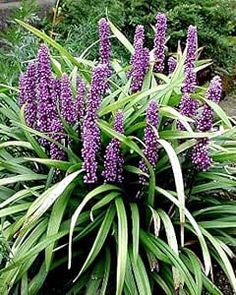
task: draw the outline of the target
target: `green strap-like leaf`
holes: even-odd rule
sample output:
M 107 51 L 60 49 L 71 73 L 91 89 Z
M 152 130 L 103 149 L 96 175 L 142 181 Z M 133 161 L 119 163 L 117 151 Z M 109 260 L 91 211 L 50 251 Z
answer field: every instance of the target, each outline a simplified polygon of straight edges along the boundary
M 121 295 L 122 293 L 124 282 L 125 277 L 125 273 L 127 269 L 127 265 L 128 245 L 128 230 L 127 217 L 123 201 L 121 198 L 116 198 L 115 201 L 118 219 L 118 244 L 117 265 L 117 272 L 116 291 L 116 295 Z
M 99 230 L 97 234 L 96 238 L 90 251 L 87 257 L 85 262 L 82 267 L 79 273 L 75 278 L 73 281 L 74 283 L 78 278 L 91 264 L 96 258 L 101 249 L 104 244 L 110 230 L 115 214 L 115 209 L 112 205 L 107 211 L 103 221 Z
M 68 266 L 69 270 L 71 268 L 72 250 L 72 244 L 73 232 L 76 225 L 77 220 L 79 217 L 81 212 L 86 204 L 92 199 L 96 196 L 108 191 L 120 191 L 122 190 L 118 187 L 113 185 L 105 184 L 96 188 L 85 196 L 83 200 L 77 208 L 74 213 L 71 219 L 70 229 L 69 238 Z
M 133 249 L 133 258 L 135 262 L 137 261 L 139 252 L 139 235 L 140 223 L 139 212 L 138 207 L 136 203 L 132 203 L 130 204 L 131 208 L 132 223 L 132 227 Z

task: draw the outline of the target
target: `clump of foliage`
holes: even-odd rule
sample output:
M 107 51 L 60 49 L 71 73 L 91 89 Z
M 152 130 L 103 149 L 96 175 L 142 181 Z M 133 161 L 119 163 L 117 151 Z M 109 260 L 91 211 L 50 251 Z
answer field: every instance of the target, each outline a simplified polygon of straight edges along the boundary
M 208 89 L 196 86 L 196 73 L 209 65 L 206 60 L 199 60 L 196 26 L 189 26 L 186 48 L 183 52 L 180 47 L 170 61 L 168 74 L 164 74 L 165 64 L 166 16 L 158 13 L 155 29 L 154 48 L 151 52 L 144 46 L 144 26 L 136 26 L 133 45 L 109 20 L 101 19 L 99 23 L 99 62 L 85 59 L 88 48 L 78 57 L 72 56 L 67 50 L 45 34 L 22 21 L 17 22 L 59 51 L 59 55 L 50 57 L 48 47 L 42 43 L 35 59 L 21 76 L 19 89 L 3 87 L 1 113 L 8 119 L 2 123 L 0 131 L 7 138 L 0 144 L 1 190 L 0 214 L 3 239 L 9 245 L 8 260 L 0 270 L 1 294 L 12 292 L 24 294 L 36 294 L 47 290 L 69 294 L 156 294 L 161 290 L 166 294 L 183 293 L 197 295 L 207 290 L 210 294 L 223 294 L 214 284 L 213 263 L 223 270 L 235 291 L 236 287 L 232 261 L 235 256 L 231 248 L 236 246 L 235 225 L 235 202 L 224 197 L 226 193 L 235 192 L 236 183 L 234 162 L 236 153 L 234 122 L 218 105 L 222 89 L 221 80 L 217 75 L 211 82 Z M 111 59 L 111 42 L 109 29 L 130 55 L 130 66 L 123 66 L 121 59 Z

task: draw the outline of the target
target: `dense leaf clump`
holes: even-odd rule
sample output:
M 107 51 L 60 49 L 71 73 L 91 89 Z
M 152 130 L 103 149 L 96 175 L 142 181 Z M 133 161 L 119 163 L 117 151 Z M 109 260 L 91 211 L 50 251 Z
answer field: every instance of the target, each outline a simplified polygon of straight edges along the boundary
M 136 28 L 133 45 L 110 20 L 103 18 L 99 23 L 99 61 L 86 59 L 86 55 L 93 44 L 80 55 L 75 57 L 47 35 L 22 21 L 17 22 L 43 40 L 36 57 L 28 63 L 26 71 L 20 75 L 19 89 L 3 85 L 1 89 L 1 106 L 0 111 L 4 118 L 0 126 L 2 140 L 0 144 L 0 210 L 1 224 L 0 247 L 3 253 L 0 258 L 0 293 L 41 294 L 155 294 L 161 292 L 165 294 L 185 294 L 198 295 L 205 291 L 211 294 L 223 294 L 214 284 L 214 264 L 224 272 L 235 292 L 236 288 L 233 260 L 236 242 L 235 229 L 235 202 L 231 198 L 236 186 L 235 154 L 236 131 L 234 119 L 228 117 L 218 104 L 222 90 L 221 77 L 214 77 L 207 89 L 197 85 L 196 73 L 210 65 L 208 60 L 200 60 L 197 44 L 197 30 L 195 26 L 189 26 L 185 49 L 179 46 L 177 53 L 172 55 L 172 65 L 168 74 L 163 66 L 165 59 L 166 15 L 160 12 L 156 17 L 153 47 L 146 48 L 144 43 L 145 33 L 142 26 Z M 110 30 L 130 59 L 129 66 L 122 64 L 122 55 L 113 60 Z M 51 56 L 48 45 L 58 51 L 57 55 Z

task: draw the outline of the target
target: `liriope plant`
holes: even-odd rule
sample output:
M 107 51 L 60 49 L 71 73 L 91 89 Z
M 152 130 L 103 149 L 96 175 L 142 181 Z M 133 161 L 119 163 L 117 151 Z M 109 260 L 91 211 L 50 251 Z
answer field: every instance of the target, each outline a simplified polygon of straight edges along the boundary
M 211 294 L 223 294 L 214 283 L 214 273 L 221 268 L 236 292 L 236 281 L 232 262 L 235 255 L 231 247 L 236 246 L 235 217 L 236 204 L 231 198 L 235 190 L 236 182 L 234 162 L 236 157 L 234 120 L 228 117 L 218 104 L 222 90 L 220 77 L 215 76 L 207 87 L 197 87 L 197 73 L 211 62 L 199 60 L 200 50 L 197 46 L 197 28 L 189 26 L 185 51 L 179 47 L 177 53 L 167 59 L 165 55 L 167 21 L 165 15 L 158 14 L 155 28 L 154 47 L 151 51 L 144 46 L 144 28 L 140 25 L 136 28 L 133 45 L 125 37 L 107 18 L 99 21 L 99 61 L 91 61 L 87 57 L 93 44 L 77 57 L 71 56 L 67 50 L 42 32 L 21 21 L 17 22 L 43 40 L 36 59 L 30 62 L 25 73 L 20 76 L 19 89 L 2 85 L 0 110 L 5 119 L 1 124 L 0 164 L 1 170 L 0 188 L 1 248 L 7 249 L 1 259 L 0 280 L 1 294 L 54 294 L 156 294 L 201 294 L 206 291 Z M 119 59 L 111 59 L 111 37 L 115 37 L 132 54 L 128 65 L 122 65 Z M 47 43 L 59 52 L 59 56 L 50 56 Z

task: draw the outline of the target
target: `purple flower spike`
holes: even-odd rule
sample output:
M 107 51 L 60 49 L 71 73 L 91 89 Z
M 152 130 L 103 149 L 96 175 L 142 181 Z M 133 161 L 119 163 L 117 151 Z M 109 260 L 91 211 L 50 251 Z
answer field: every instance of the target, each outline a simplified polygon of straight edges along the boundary
M 202 113 L 197 122 L 197 130 L 200 131 L 204 132 L 208 131 L 212 128 L 213 118 L 213 111 L 209 105 L 206 103 L 203 107 L 203 109 Z M 222 91 L 222 86 L 221 79 L 219 76 L 215 76 L 211 81 L 208 89 L 206 94 L 206 98 L 216 103 L 219 103 L 221 97 Z
M 20 86 L 19 105 L 21 106 L 25 104 L 25 120 L 28 127 L 34 128 L 36 127 L 37 115 L 36 91 L 37 75 L 37 67 L 36 63 L 30 63 L 28 67 L 26 73 L 21 75 L 20 80 Z
M 80 122 L 81 120 L 84 116 L 85 100 L 84 102 L 85 97 L 86 85 L 85 81 L 81 79 L 78 79 L 77 84 L 77 96 L 76 98 L 75 105 L 77 117 L 77 118 Z
M 130 74 L 132 77 L 131 88 L 131 92 L 134 93 L 140 90 L 141 90 L 143 83 L 144 77 L 148 69 L 150 56 L 149 54 L 149 50 L 147 48 L 143 48 L 142 46 L 142 42 L 141 41 L 137 43 L 137 44 L 134 55 L 132 57 L 132 69 Z
M 60 105 L 61 109 L 60 109 L 62 117 L 63 117 L 68 124 L 74 124 L 76 120 L 76 113 L 71 90 L 70 85 L 69 77 L 65 74 L 63 74 L 61 78 L 61 86 L 60 101 Z
M 101 173 L 105 180 L 105 182 L 112 182 L 112 183 L 116 182 L 121 183 L 123 180 L 123 165 L 124 161 L 123 158 L 120 153 L 120 143 L 118 139 L 114 138 L 113 138 L 109 144 L 106 149 L 105 156 L 104 167 L 104 171 Z M 115 117 L 114 130 L 122 134 L 124 133 L 123 124 L 124 119 L 122 111 L 118 111 Z
M 56 105 L 59 105 L 61 93 L 61 81 L 58 77 L 58 79 L 53 80 L 53 84 L 55 97 L 54 96 L 55 100 Z
M 100 143 L 100 131 L 97 125 L 97 121 L 98 117 L 97 112 L 100 106 L 102 96 L 103 96 L 106 90 L 107 80 L 109 73 L 108 66 L 104 65 L 100 65 L 95 68 L 93 72 L 90 92 L 88 98 L 85 118 L 84 119 L 82 130 L 83 148 L 82 147 L 83 168 L 85 169 L 86 173 L 84 180 L 87 183 L 95 183 L 97 180 L 97 176 L 96 174 L 97 170 L 97 166 L 96 155 L 99 149 Z
M 207 96 L 206 98 L 216 103 L 219 103 L 222 93 L 222 82 L 220 77 L 218 76 L 216 76 L 211 80 L 209 88 L 207 92 Z
M 198 102 L 195 100 L 191 99 L 190 95 L 186 93 L 186 94 L 183 95 L 180 105 L 180 110 L 181 114 L 191 118 L 192 117 L 196 115 L 197 108 L 198 106 Z
M 107 65 L 101 64 L 94 69 L 92 77 L 91 87 L 88 99 L 87 110 L 91 115 L 92 112 L 93 116 L 98 110 L 100 106 L 102 96 L 105 94 L 106 90 L 107 80 L 109 76 L 109 69 Z
M 177 62 L 175 58 L 171 57 L 169 57 L 168 62 L 168 70 L 169 74 L 172 74 L 174 71 L 177 65 Z
M 100 46 L 99 50 L 100 56 L 100 63 L 109 65 L 110 63 L 111 48 L 111 44 L 109 38 L 110 32 L 109 25 L 105 18 L 101 18 L 99 22 L 99 28 Z
M 51 122 L 55 115 L 56 110 L 55 101 L 54 83 L 53 81 L 50 62 L 49 51 L 46 45 L 42 44 L 39 50 L 37 60 L 38 58 L 38 82 L 36 90 L 37 96 L 37 129 L 41 132 L 45 133 L 47 136 L 50 131 Z M 49 145 L 48 141 L 42 138 L 40 141 L 42 145 L 47 146 Z
M 51 133 L 50 135 L 53 140 L 59 142 L 57 143 L 63 144 L 64 139 L 65 141 L 65 136 L 63 127 L 58 117 L 56 117 L 52 120 L 51 125 Z M 50 145 L 50 155 L 51 159 L 56 160 L 64 160 L 65 158 L 65 153 L 63 149 L 56 144 L 51 142 Z
M 207 138 L 202 138 L 204 139 L 199 139 L 197 143 L 193 148 L 192 155 L 192 162 L 195 166 L 197 170 L 202 171 L 206 171 L 210 168 L 212 164 L 212 160 L 209 155 L 209 142 Z
M 192 161 L 196 168 L 200 171 L 206 171 L 211 167 L 212 163 L 212 159 L 210 158 L 208 148 L 209 150 L 209 140 L 206 138 L 202 138 L 204 139 L 199 139 L 197 143 L 193 148 L 192 155 Z M 210 107 L 210 106 L 206 104 L 203 106 L 203 110 L 197 122 L 197 131 L 204 132 L 211 130 L 213 122 L 213 111 Z M 219 103 L 222 92 L 222 88 L 221 79 L 219 76 L 215 76 L 212 80 L 208 89 L 206 96 L 206 98 L 217 103 Z
M 97 130 L 94 130 L 93 131 L 93 127 L 97 128 L 93 121 L 88 122 L 88 118 L 85 122 L 83 130 L 83 143 L 82 156 L 84 160 L 83 163 L 83 168 L 85 169 L 86 173 L 84 180 L 85 183 L 95 183 L 97 180 L 97 176 L 96 174 L 97 170 L 97 166 L 96 155 L 98 148 L 98 139 L 94 136 L 94 132 L 96 131 L 97 134 Z
M 182 87 L 182 93 L 187 94 L 193 93 L 196 87 L 196 74 L 193 69 L 189 68 L 188 68 L 186 69 L 185 70 L 185 78 Z
M 158 106 L 156 102 L 156 101 L 153 100 L 149 103 L 147 111 L 146 120 L 147 125 L 144 131 L 144 141 L 145 145 L 144 154 L 150 163 L 153 168 L 155 169 L 157 163 L 158 157 L 158 144 L 157 137 L 153 129 L 153 127 L 158 128 L 158 124 L 159 120 L 158 115 Z M 144 161 L 145 160 L 141 160 L 139 166 L 142 171 L 146 173 L 148 172 L 148 169 Z M 143 176 L 140 177 L 140 183 L 144 183 L 145 180 Z
M 164 51 L 165 49 L 166 33 L 167 25 L 167 19 L 165 15 L 166 14 L 158 13 L 156 17 L 156 23 L 155 27 L 156 33 L 155 31 L 154 46 L 154 55 L 156 62 L 154 69 L 157 73 L 158 72 L 162 73 L 164 69 L 164 65 L 165 55 Z
M 138 46 L 142 46 L 143 48 L 144 44 L 144 37 L 145 39 L 144 32 L 144 26 L 142 25 L 137 25 L 135 29 L 134 40 L 134 41 L 133 45 L 136 50 L 137 45 Z
M 196 60 L 197 42 L 197 28 L 194 26 L 190 25 L 188 29 L 187 40 L 187 45 L 186 43 L 187 49 L 187 51 L 185 63 L 186 68 L 194 68 L 195 60 Z
M 132 66 L 131 70 L 127 73 L 128 77 L 132 77 L 131 86 L 131 92 L 134 93 L 140 90 L 141 90 L 143 83 L 144 77 L 148 69 L 150 56 L 149 51 L 148 49 L 143 47 L 144 43 L 144 27 L 141 25 L 137 25 L 135 31 L 134 39 L 134 43 L 133 45 L 135 50 L 130 60 L 130 63 Z

